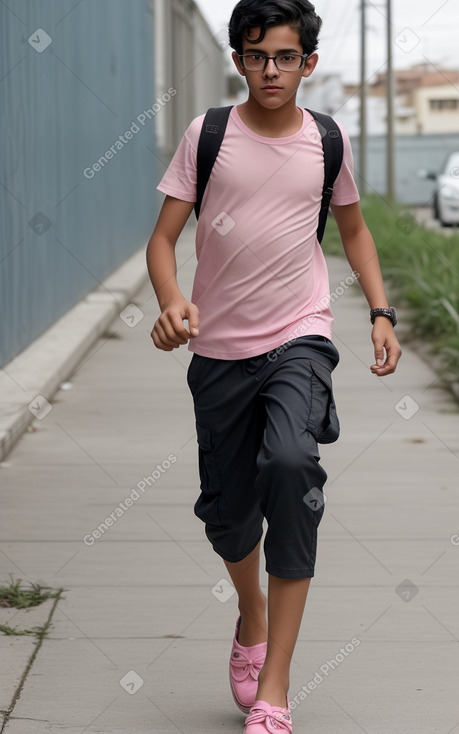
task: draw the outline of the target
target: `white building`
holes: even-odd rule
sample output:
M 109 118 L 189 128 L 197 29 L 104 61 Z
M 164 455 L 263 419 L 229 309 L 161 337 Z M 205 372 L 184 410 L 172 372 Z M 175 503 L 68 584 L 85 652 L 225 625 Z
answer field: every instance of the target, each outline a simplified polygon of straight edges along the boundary
M 157 143 L 166 160 L 170 159 L 182 136 L 192 119 L 206 111 L 210 106 L 220 106 L 225 95 L 224 62 L 222 45 L 212 32 L 197 6 L 193 0 L 154 0 L 155 24 L 155 72 L 158 96 L 168 95 L 171 87 L 176 93 L 172 102 L 157 119 Z
M 446 134 L 459 132 L 459 72 L 431 70 L 426 64 L 407 70 L 396 71 L 395 128 L 396 135 Z M 315 75 L 303 83 L 298 99 L 300 105 L 331 114 L 344 125 L 351 137 L 359 135 L 360 125 L 360 85 L 345 85 L 338 74 L 326 76 Z M 373 136 L 386 135 L 387 129 L 386 74 L 379 74 L 375 83 L 367 87 L 367 101 L 368 135 Z
M 351 138 L 359 135 L 360 125 L 360 96 L 358 87 L 345 86 L 340 75 L 317 76 L 317 75 L 303 82 L 299 92 L 298 105 L 331 115 L 344 126 Z M 368 129 L 370 135 L 383 135 L 386 131 L 386 108 L 384 99 L 368 96 L 367 103 Z
M 414 95 L 414 107 L 417 125 L 417 132 L 421 134 L 438 133 L 450 133 L 459 131 L 459 87 L 453 84 L 444 84 L 437 86 L 424 86 L 417 89 Z

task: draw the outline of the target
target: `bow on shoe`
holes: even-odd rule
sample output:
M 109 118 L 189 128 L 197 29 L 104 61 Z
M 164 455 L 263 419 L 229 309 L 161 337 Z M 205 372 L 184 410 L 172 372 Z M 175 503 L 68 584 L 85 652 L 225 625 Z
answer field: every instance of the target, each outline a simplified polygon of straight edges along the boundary
M 258 678 L 259 673 L 265 662 L 265 653 L 251 659 L 249 659 L 241 653 L 235 652 L 231 657 L 231 666 L 232 676 L 236 682 L 240 682 L 245 681 L 250 675 L 255 682 Z
M 269 713 L 262 709 L 253 709 L 246 720 L 246 729 L 251 725 L 260 724 L 264 725 L 265 729 L 270 734 L 279 734 L 282 732 L 290 734 L 292 733 L 291 717 L 288 713 L 274 712 Z

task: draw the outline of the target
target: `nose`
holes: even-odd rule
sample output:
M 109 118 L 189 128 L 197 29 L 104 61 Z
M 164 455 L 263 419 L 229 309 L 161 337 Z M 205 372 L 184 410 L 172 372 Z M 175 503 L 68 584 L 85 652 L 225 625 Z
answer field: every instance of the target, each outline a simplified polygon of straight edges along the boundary
M 269 59 L 264 72 L 265 76 L 270 77 L 278 76 L 279 75 L 279 71 L 273 59 Z

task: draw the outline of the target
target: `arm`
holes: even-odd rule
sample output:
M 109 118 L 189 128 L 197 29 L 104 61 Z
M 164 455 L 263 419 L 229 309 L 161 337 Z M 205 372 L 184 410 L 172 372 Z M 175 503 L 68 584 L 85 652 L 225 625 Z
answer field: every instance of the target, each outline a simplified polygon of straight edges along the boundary
M 175 250 L 177 241 L 193 209 L 194 204 L 167 196 L 162 207 L 156 226 L 147 246 L 147 266 L 150 277 L 161 311 L 161 315 L 155 324 L 151 334 L 156 347 L 165 351 L 170 351 L 188 342 L 190 338 L 199 335 L 199 312 L 197 307 L 185 299 L 178 286 L 176 275 L 177 269 Z M 185 330 L 183 319 L 188 319 L 189 331 Z
M 374 241 L 364 221 L 359 202 L 345 206 L 332 206 L 332 210 L 338 226 L 346 256 L 352 269 L 359 274 L 359 282 L 371 309 L 376 308 L 387 308 L 389 304 L 386 295 L 381 272 L 378 255 Z M 401 350 L 390 320 L 383 316 L 376 317 L 372 333 L 376 363 L 371 366 L 371 371 L 378 376 L 383 377 L 394 372 L 401 355 Z

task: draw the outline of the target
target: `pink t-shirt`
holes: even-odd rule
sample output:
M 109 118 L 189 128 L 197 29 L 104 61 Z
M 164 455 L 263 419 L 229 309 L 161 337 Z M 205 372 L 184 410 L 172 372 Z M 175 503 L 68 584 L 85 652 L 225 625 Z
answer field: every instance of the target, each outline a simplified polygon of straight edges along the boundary
M 299 336 L 316 335 L 332 337 L 333 316 L 330 307 L 329 278 L 324 256 L 316 235 L 324 180 L 323 148 L 317 126 L 311 115 L 303 109 L 303 127 L 298 133 L 284 138 L 265 138 L 253 132 L 245 125 L 234 106 L 231 112 L 226 133 L 203 200 L 196 236 L 197 263 L 192 298 L 200 312 L 200 335 L 190 341 L 190 350 L 207 357 L 228 360 L 248 358 L 273 350 Z M 196 202 L 196 154 L 204 115 L 193 121 L 186 132 L 169 167 L 158 188 L 163 193 L 188 202 Z M 353 158 L 347 134 L 343 130 L 344 160 L 334 188 L 332 204 L 347 205 L 359 201 L 359 196 L 353 177 Z

